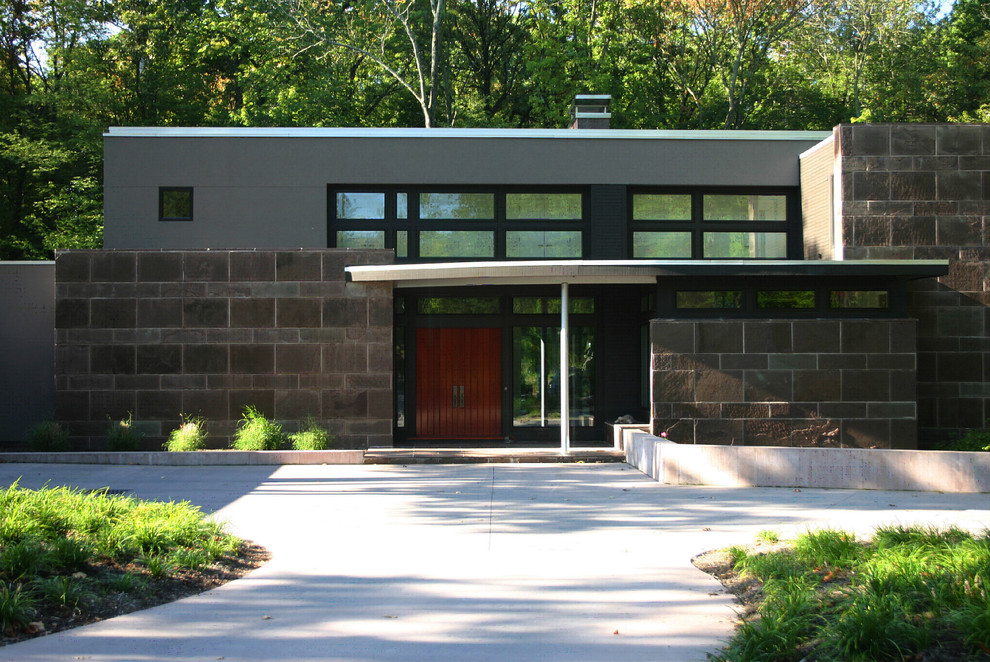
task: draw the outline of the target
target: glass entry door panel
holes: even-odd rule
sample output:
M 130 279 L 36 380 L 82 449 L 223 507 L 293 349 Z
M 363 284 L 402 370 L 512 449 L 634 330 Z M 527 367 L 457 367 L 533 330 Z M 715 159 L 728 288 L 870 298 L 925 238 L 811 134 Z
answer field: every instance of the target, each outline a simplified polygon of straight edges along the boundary
M 421 328 L 417 330 L 416 361 L 416 433 L 418 437 L 471 439 L 476 438 L 501 438 L 501 328 Z
M 560 327 L 513 327 L 513 427 L 560 427 Z M 570 404 L 571 426 L 594 426 L 595 340 L 594 327 L 579 327 L 569 328 Z

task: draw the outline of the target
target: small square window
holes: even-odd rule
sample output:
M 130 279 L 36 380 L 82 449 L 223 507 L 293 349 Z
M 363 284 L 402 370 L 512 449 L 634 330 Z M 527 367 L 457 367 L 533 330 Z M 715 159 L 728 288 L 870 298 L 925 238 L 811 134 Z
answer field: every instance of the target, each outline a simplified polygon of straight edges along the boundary
M 159 221 L 193 221 L 193 187 L 159 187 Z

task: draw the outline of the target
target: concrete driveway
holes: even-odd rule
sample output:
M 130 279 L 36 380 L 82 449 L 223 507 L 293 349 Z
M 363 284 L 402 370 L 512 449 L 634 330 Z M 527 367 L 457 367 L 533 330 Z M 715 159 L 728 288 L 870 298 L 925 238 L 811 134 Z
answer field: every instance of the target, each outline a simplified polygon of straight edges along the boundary
M 533 465 L 182 467 L 0 464 L 0 485 L 19 479 L 24 487 L 59 484 L 131 490 L 141 498 L 188 500 L 228 522 L 233 532 L 270 548 L 273 561 L 244 579 L 185 600 L 0 649 L 0 661 L 281 660 L 403 660 L 676 661 L 701 660 L 733 631 L 734 605 L 718 583 L 691 566 L 690 558 L 703 550 L 751 541 L 756 532 L 770 527 L 788 536 L 821 525 L 866 532 L 881 523 L 928 523 L 981 529 L 990 524 L 990 497 L 981 495 L 835 490 L 750 489 L 660 486 L 626 465 Z

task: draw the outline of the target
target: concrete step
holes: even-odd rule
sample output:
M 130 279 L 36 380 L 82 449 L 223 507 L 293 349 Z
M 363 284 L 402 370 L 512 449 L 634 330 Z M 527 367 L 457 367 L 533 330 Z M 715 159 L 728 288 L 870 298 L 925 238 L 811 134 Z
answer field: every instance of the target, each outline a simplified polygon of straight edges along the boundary
M 393 448 L 382 447 L 368 449 L 364 455 L 364 464 L 455 464 L 478 463 L 590 463 L 625 462 L 624 452 L 609 448 L 587 448 L 573 449 L 568 455 L 562 455 L 559 449 L 547 448 L 480 448 L 474 449 L 452 448 Z

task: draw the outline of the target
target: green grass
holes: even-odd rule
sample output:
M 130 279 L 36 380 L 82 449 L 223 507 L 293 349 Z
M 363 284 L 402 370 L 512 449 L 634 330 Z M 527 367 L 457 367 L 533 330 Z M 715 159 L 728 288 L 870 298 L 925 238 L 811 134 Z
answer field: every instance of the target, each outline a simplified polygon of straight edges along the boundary
M 891 526 L 877 529 L 870 541 L 858 541 L 848 532 L 827 529 L 809 532 L 790 542 L 783 551 L 749 554 L 737 547 L 728 550 L 739 576 L 753 578 L 762 582 L 762 597 L 753 616 L 743 622 L 727 646 L 712 658 L 727 662 L 771 661 L 862 662 L 877 660 L 904 660 L 936 649 L 958 651 L 946 659 L 990 660 L 990 533 L 974 535 L 956 528 Z
M 244 411 L 231 444 L 236 450 L 277 450 L 283 443 L 285 439 L 280 424 L 267 418 L 253 406 L 247 406 Z
M 0 491 L 0 631 L 17 636 L 44 611 L 67 609 L 74 614 L 85 610 L 97 595 L 142 594 L 148 590 L 148 580 L 172 577 L 178 569 L 199 569 L 236 554 L 241 541 L 224 533 L 221 525 L 206 518 L 198 508 L 186 502 L 150 502 L 124 496 L 65 488 L 23 489 L 16 484 Z

